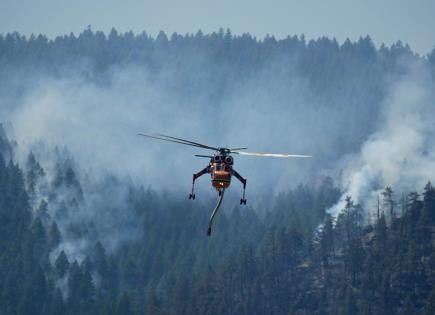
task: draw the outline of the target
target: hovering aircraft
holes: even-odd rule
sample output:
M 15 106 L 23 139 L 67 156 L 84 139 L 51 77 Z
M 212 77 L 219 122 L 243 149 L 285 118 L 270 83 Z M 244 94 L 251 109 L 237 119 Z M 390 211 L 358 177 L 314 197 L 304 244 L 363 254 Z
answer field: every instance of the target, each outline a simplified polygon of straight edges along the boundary
M 204 169 L 193 175 L 192 189 L 188 199 L 195 200 L 194 186 L 197 179 L 203 175 L 210 174 L 212 185 L 218 192 L 219 198 L 218 202 L 211 215 L 207 232 L 207 236 L 211 236 L 212 224 L 215 216 L 223 199 L 225 190 L 230 186 L 232 176 L 238 179 L 243 185 L 243 194 L 240 200 L 240 205 L 246 205 L 245 193 L 247 180 L 244 178 L 233 168 L 234 160 L 231 154 L 236 155 L 248 156 L 286 158 L 288 159 L 295 158 L 309 158 L 309 155 L 293 155 L 287 154 L 265 153 L 246 152 L 247 148 L 243 147 L 235 148 L 226 148 L 216 147 L 175 137 L 159 134 L 150 135 L 139 133 L 138 135 L 154 139 L 180 144 L 196 147 L 202 149 L 206 149 L 214 151 L 214 155 L 202 155 L 196 154 L 195 157 L 209 158 L 210 162 Z

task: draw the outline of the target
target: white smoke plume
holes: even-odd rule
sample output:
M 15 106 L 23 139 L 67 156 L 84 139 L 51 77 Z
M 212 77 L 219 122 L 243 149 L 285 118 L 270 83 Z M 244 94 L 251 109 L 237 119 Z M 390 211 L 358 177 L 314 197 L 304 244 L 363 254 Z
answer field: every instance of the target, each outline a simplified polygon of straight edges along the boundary
M 321 109 L 306 105 L 305 97 L 310 93 L 307 87 L 301 84 L 295 77 L 291 86 L 281 87 L 280 80 L 270 71 L 248 80 L 239 86 L 235 94 L 223 95 L 222 105 L 217 108 L 206 103 L 207 86 L 199 87 L 187 105 L 179 98 L 184 93 L 173 89 L 167 78 L 150 79 L 147 69 L 125 65 L 112 71 L 107 79 L 110 83 L 103 86 L 89 81 L 77 74 L 59 78 L 39 76 L 24 93 L 19 104 L 4 115 L 14 128 L 13 138 L 19 143 L 19 156 L 23 162 L 30 148 L 42 142 L 49 148 L 55 146 L 68 148 L 80 166 L 97 176 L 103 172 L 130 178 L 136 183 L 172 191 L 189 190 L 191 175 L 206 166 L 208 160 L 195 158 L 194 154 L 206 154 L 210 152 L 173 144 L 164 143 L 136 136 L 138 132 L 149 133 L 159 132 L 218 146 L 247 146 L 252 151 L 298 154 L 310 154 L 322 158 L 315 162 L 311 160 L 283 160 L 236 157 L 236 169 L 244 176 L 249 178 L 248 193 L 267 189 L 277 192 L 305 181 L 317 169 L 328 160 L 323 156 L 330 154 L 330 147 L 337 137 L 338 128 L 334 128 L 332 122 L 340 120 L 342 114 L 325 108 Z M 322 120 L 328 110 L 330 120 Z M 282 89 L 280 93 L 271 93 L 275 89 Z
M 211 153 L 175 144 L 162 143 L 137 136 L 138 132 L 150 133 L 158 132 L 219 146 L 246 146 L 252 151 L 314 155 L 312 160 L 284 160 L 235 157 L 235 167 L 240 174 L 248 178 L 247 197 L 251 206 L 257 193 L 271 195 L 303 182 L 311 181 L 335 165 L 338 158 L 361 144 L 363 138 L 378 126 L 378 130 L 364 143 L 360 156 L 349 156 L 346 160 L 342 186 L 357 202 L 364 203 L 378 189 L 387 184 L 401 189 L 402 179 L 413 189 L 435 172 L 422 168 L 432 166 L 433 130 L 430 124 L 433 102 L 429 75 L 418 69 L 393 85 L 383 110 L 383 118 L 376 118 L 378 97 L 366 97 L 371 75 L 360 74 L 352 80 L 336 80 L 334 89 L 324 91 L 329 84 L 327 76 L 317 87 L 311 85 L 309 76 L 299 70 L 296 57 L 290 59 L 283 55 L 272 56 L 264 66 L 251 65 L 253 71 L 242 76 L 227 69 L 225 64 L 217 64 L 206 54 L 196 51 L 182 58 L 185 70 L 180 72 L 180 65 L 163 59 L 158 73 L 144 65 L 126 62 L 110 68 L 102 79 L 93 77 L 92 64 L 76 61 L 64 64 L 56 75 L 28 68 L 10 71 L 0 92 L 0 120 L 12 122 L 14 131 L 10 137 L 18 141 L 18 162 L 22 165 L 32 149 L 45 169 L 53 169 L 53 156 L 49 153 L 53 147 L 67 147 L 80 169 L 77 173 L 82 184 L 86 173 L 92 179 L 90 185 L 83 185 L 86 201 L 69 221 L 58 223 L 65 238 L 60 248 L 78 260 L 94 244 L 68 237 L 65 232 L 69 223 L 96 221 L 96 235 L 109 235 L 112 239 L 102 243 L 106 248 L 130 237 L 130 217 L 123 207 L 126 192 L 117 187 L 102 193 L 107 182 L 103 180 L 113 174 L 119 180 L 188 196 L 192 174 L 206 166 L 208 160 L 193 158 L 194 153 Z M 198 198 L 213 190 L 205 175 L 196 186 Z M 241 188 L 235 180 L 224 202 L 240 199 Z M 114 207 L 101 214 L 101 199 Z M 340 204 L 329 211 L 336 214 L 341 208 Z M 224 78 L 221 83 L 216 76 Z M 385 87 L 378 86 L 383 93 Z
M 376 208 L 377 198 L 386 186 L 392 187 L 397 199 L 402 193 L 408 193 L 412 191 L 420 191 L 428 181 L 434 181 L 435 175 L 435 86 L 430 74 L 419 64 L 407 65 L 408 70 L 406 75 L 392 83 L 384 103 L 378 131 L 369 136 L 367 140 L 362 146 L 359 154 L 345 157 L 342 163 L 341 186 L 344 192 L 339 202 L 327 211 L 336 216 L 344 207 L 346 196 L 351 196 L 354 202 L 362 205 L 367 212 L 368 216 L 373 215 Z

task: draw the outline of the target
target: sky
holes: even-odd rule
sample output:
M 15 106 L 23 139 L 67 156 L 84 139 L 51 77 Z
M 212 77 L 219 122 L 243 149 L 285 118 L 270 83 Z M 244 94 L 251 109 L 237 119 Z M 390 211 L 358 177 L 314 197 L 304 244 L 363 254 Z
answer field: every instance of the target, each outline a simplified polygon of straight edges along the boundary
M 409 44 L 412 50 L 422 55 L 429 53 L 435 46 L 435 0 L 316 0 L 271 0 L 267 1 L 249 0 L 161 0 L 155 1 L 135 0 L 0 0 L 0 34 L 17 31 L 26 35 L 43 33 L 51 38 L 72 32 L 78 34 L 90 24 L 93 30 L 102 30 L 107 32 L 113 27 L 122 32 L 131 30 L 137 33 L 144 31 L 154 36 L 161 30 L 170 34 L 174 32 L 182 34 L 195 33 L 200 29 L 205 33 L 216 31 L 220 28 L 230 28 L 233 34 L 250 33 L 258 38 L 263 38 L 267 33 L 281 39 L 289 35 L 299 35 L 304 34 L 307 39 L 317 38 L 323 36 L 334 37 L 341 43 L 347 38 L 355 41 L 361 36 L 369 35 L 378 47 L 382 42 L 389 46 L 399 40 Z

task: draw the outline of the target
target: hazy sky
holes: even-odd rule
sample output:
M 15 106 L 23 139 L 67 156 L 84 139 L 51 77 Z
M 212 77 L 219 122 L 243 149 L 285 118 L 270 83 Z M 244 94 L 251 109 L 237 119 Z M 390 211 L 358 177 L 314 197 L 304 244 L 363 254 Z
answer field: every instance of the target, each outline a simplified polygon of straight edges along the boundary
M 157 34 L 159 30 L 182 33 L 195 32 L 200 29 L 204 32 L 216 31 L 221 27 L 231 29 L 234 34 L 248 32 L 260 38 L 268 34 L 281 38 L 290 35 L 304 34 L 308 39 L 322 36 L 335 37 L 341 42 L 348 37 L 354 40 L 361 36 L 369 34 L 377 45 L 383 42 L 389 45 L 399 40 L 408 43 L 414 51 L 423 54 L 430 52 L 435 47 L 435 0 L 316 0 L 271 0 L 267 1 L 247 0 L 161 0 L 157 1 L 135 0 L 0 0 L 0 33 L 18 31 L 25 34 L 44 33 L 50 37 L 71 32 L 78 33 L 89 25 L 95 30 L 109 31 L 113 27 L 120 31 L 129 31 L 140 32 L 144 30 L 153 35 Z

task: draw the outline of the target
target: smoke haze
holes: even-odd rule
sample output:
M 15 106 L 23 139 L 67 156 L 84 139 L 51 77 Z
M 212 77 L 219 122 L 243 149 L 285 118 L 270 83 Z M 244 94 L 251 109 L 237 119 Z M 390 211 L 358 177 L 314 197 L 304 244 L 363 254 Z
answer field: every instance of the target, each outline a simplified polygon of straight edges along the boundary
M 304 38 L 290 37 L 280 42 L 269 36 L 260 42 L 247 35 L 232 37 L 230 33 L 188 36 L 173 35 L 170 40 L 162 33 L 155 39 L 142 35 L 112 33 L 108 36 L 88 29 L 78 37 L 62 37 L 51 43 L 42 37 L 28 42 L 12 35 L 1 40 L 5 47 L 23 41 L 23 54 L 4 55 L 0 61 L 0 77 L 3 83 L 0 89 L 1 120 L 11 123 L 10 137 L 18 141 L 17 159 L 23 166 L 31 150 L 47 172 L 47 181 L 52 182 L 59 162 L 67 151 L 85 197 L 72 212 L 58 221 L 64 240 L 52 258 L 64 249 L 69 257 L 80 259 L 97 238 L 111 251 L 120 243 L 133 237 L 137 231 L 126 203 L 128 186 L 152 187 L 159 191 L 174 193 L 184 200 L 189 192 L 192 174 L 204 168 L 209 161 L 192 156 L 209 153 L 194 148 L 142 138 L 137 133 L 162 133 L 217 146 L 248 147 L 250 151 L 313 155 L 313 159 L 287 160 L 235 156 L 235 170 L 248 179 L 247 198 L 250 204 L 302 183 L 312 183 L 326 175 L 333 176 L 346 194 L 362 205 L 368 205 L 380 190 L 389 185 L 400 191 L 423 185 L 435 171 L 434 152 L 434 90 L 429 61 L 414 54 L 400 43 L 391 47 L 376 50 L 368 37 L 351 44 L 350 40 L 339 46 L 336 41 L 324 38 L 306 43 Z M 81 199 L 57 188 L 55 198 L 41 194 L 40 199 L 50 199 L 49 212 L 53 218 L 64 208 L 62 202 Z M 215 193 L 205 177 L 196 184 L 198 197 L 205 196 L 206 204 Z M 241 193 L 241 186 L 235 179 L 223 206 L 232 208 Z M 83 225 L 83 221 L 90 226 L 84 238 L 69 232 L 71 224 Z M 344 207 L 341 201 L 328 211 L 335 215 Z
M 377 119 L 377 105 L 383 93 L 367 93 L 366 74 L 351 84 L 343 78 L 335 79 L 342 89 L 317 86 L 326 84 L 325 78 L 311 78 L 311 74 L 301 71 L 301 53 L 286 55 L 282 51 L 257 64 L 245 64 L 252 69 L 239 73 L 231 67 L 231 61 L 215 62 L 208 51 L 191 52 L 188 48 L 176 61 L 159 57 L 157 64 L 161 67 L 158 72 L 147 66 L 133 62 L 111 66 L 102 74 L 94 75 L 95 65 L 86 58 L 63 63 L 56 75 L 30 67 L 25 71 L 16 70 L 6 84 L 1 103 L 5 105 L 3 120 L 11 121 L 14 129 L 13 137 L 19 142 L 22 160 L 34 144 L 42 142 L 49 146 L 68 147 L 80 166 L 98 174 L 102 171 L 129 178 L 138 183 L 159 188 L 188 191 L 191 174 L 205 167 L 207 160 L 192 158 L 193 154 L 206 152 L 173 144 L 161 143 L 138 137 L 137 132 L 153 133 L 158 132 L 219 146 L 247 146 L 251 151 L 314 155 L 312 160 L 283 160 L 236 157 L 235 168 L 248 179 L 248 194 L 266 191 L 275 193 L 304 182 L 314 181 L 325 169 L 333 168 L 338 158 L 358 148 L 368 132 L 373 132 Z M 269 45 L 277 45 L 273 40 Z M 379 83 L 384 84 L 381 77 Z
M 434 123 L 435 111 L 435 98 L 433 81 L 428 71 L 420 64 L 407 64 L 408 70 L 405 76 L 392 82 L 382 106 L 382 118 L 379 124 L 378 130 L 369 136 L 367 141 L 363 144 L 359 153 L 347 156 L 343 160 L 342 187 L 344 192 L 340 202 L 328 211 L 335 216 L 344 208 L 345 196 L 351 196 L 355 203 L 361 204 L 365 210 L 373 215 L 377 208 L 376 204 L 377 198 L 386 186 L 392 187 L 396 192 L 396 199 L 400 198 L 400 194 L 412 192 L 417 188 L 422 189 L 428 181 L 434 181 L 435 167 L 435 127 Z

